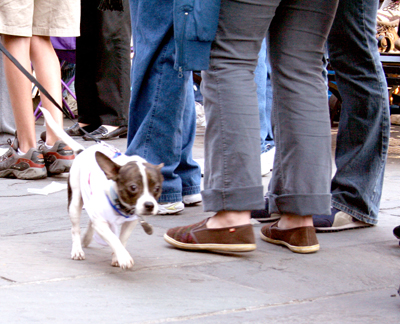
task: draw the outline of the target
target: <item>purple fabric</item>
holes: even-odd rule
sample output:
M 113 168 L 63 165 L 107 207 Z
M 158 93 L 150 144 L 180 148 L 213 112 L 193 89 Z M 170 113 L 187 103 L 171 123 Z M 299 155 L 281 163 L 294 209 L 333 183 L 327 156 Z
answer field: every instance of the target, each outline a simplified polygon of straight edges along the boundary
M 75 60 L 76 38 L 74 37 L 50 37 L 52 43 L 55 50 L 56 50 L 57 56 L 61 59 L 59 60 L 64 60 L 70 63 L 75 63 L 76 59 Z

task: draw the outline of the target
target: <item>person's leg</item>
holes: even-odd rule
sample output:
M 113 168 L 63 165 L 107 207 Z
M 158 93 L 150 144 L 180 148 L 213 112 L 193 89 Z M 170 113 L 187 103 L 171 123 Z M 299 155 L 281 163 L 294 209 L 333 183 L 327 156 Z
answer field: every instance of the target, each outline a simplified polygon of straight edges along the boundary
M 187 174 L 201 172 L 197 164 L 190 163 L 190 155 L 186 153 L 192 148 L 187 145 L 193 141 L 195 129 L 191 120 L 187 121 L 183 119 L 186 109 L 192 109 L 194 114 L 194 99 L 190 107 L 186 107 L 188 93 L 193 93 L 191 72 L 184 72 L 181 76 L 174 68 L 175 41 L 173 35 L 173 1 L 157 0 L 147 1 L 131 0 L 133 41 L 135 53 L 132 65 L 132 87 L 129 117 L 128 142 L 127 155 L 137 154 L 154 164 L 165 163 L 162 173 L 165 178 L 159 203 L 176 202 L 182 202 L 183 181 L 177 171 L 182 166 Z M 181 162 L 185 155 L 187 159 L 186 166 Z M 191 137 L 190 142 L 186 136 Z
M 261 175 L 263 176 L 267 174 L 272 170 L 275 151 L 271 121 L 272 99 L 272 86 L 270 76 L 271 68 L 268 61 L 266 39 L 264 39 L 262 43 L 260 53 L 259 51 L 258 63 L 254 73 L 257 87 L 257 95 L 260 119 L 260 129 L 261 151 Z
M 330 126 L 326 87 L 322 74 L 323 69 L 322 58 L 324 51 L 324 45 L 333 19 L 337 4 L 337 0 L 323 1 L 298 1 L 294 0 L 282 2 L 270 27 L 270 55 L 272 68 L 273 96 L 274 107 L 272 117 L 276 150 L 273 174 L 269 187 L 269 208 L 271 213 L 306 216 L 313 224 L 311 216 L 319 210 L 319 214 L 330 214 L 330 206 L 331 146 Z M 282 216 L 279 226 L 287 222 Z
M 98 97 L 98 110 L 102 125 L 106 125 L 118 127 L 128 125 L 128 116 L 130 93 L 130 76 L 131 60 L 130 56 L 131 30 L 131 25 L 129 7 L 129 0 L 123 0 L 124 9 L 125 8 L 123 12 L 115 11 L 107 11 L 103 12 L 98 10 L 96 14 L 99 16 L 99 30 L 95 31 L 100 35 L 97 49 L 96 50 L 98 59 L 97 61 L 96 82 Z
M 15 134 L 15 126 L 14 117 L 12 112 L 12 108 L 10 100 L 3 67 L 3 55 L 0 55 L 0 144 L 6 143 L 7 138 L 12 138 Z
M 48 36 L 37 36 L 33 35 L 31 40 L 30 55 L 31 61 L 36 74 L 37 79 L 50 94 L 58 103 L 61 107 L 62 103 L 62 90 L 60 85 L 61 75 L 60 63 Z M 42 95 L 42 106 L 48 110 L 52 115 L 55 121 L 62 127 L 63 125 L 63 114 L 46 96 Z M 47 127 L 46 132 L 46 144 L 52 147 L 58 138 L 51 129 Z
M 274 146 L 273 136 L 272 129 L 271 121 L 272 99 L 272 88 L 270 76 L 271 67 L 268 61 L 266 40 L 263 40 L 260 52 L 259 53 L 258 63 L 254 73 L 255 75 L 255 80 L 257 87 L 257 96 L 259 109 L 260 121 L 261 152 L 267 150 L 267 145 Z
M 196 129 L 196 113 L 192 78 L 190 78 L 186 88 L 186 100 L 181 124 L 182 132 L 181 157 L 180 162 L 175 171 L 180 177 L 182 184 L 182 197 L 187 196 L 195 195 L 200 193 L 201 172 L 199 167 L 192 157 L 192 150 L 195 139 Z M 199 203 L 199 200 L 195 201 Z
M 373 0 L 340 0 L 337 14 L 328 39 L 329 56 L 331 65 L 335 71 L 339 91 L 343 100 L 341 110 L 335 159 L 337 170 L 332 182 L 332 206 L 363 222 L 370 224 L 377 224 L 390 132 L 388 92 L 384 74 L 379 58 L 376 39 L 376 18 L 378 3 Z
M 35 124 L 34 120 L 31 93 L 31 83 L 18 69 L 9 59 L 3 56 L 4 60 L 3 61 L 6 78 L 16 126 L 18 135 L 19 147 L 21 151 L 26 153 L 29 149 L 37 147 L 36 146 Z M 30 49 L 31 38 L 7 35 L 2 35 L 2 40 L 5 47 L 20 63 L 26 70 L 31 71 Z
M 99 72 L 97 69 L 98 55 L 97 51 L 99 34 L 99 24 L 97 12 L 98 1 L 81 1 L 81 22 L 80 27 L 81 35 L 76 40 L 76 60 L 75 83 L 75 89 L 77 98 L 78 112 L 78 121 L 81 126 L 93 125 L 93 130 L 100 126 L 101 122 L 98 111 L 98 95 L 96 87 L 96 77 Z

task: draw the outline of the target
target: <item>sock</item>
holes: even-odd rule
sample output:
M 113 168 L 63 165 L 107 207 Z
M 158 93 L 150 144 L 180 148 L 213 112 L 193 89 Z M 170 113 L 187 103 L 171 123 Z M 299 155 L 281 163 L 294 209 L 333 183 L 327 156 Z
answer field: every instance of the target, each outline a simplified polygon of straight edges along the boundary
M 27 153 L 25 152 L 26 153 L 22 152 L 18 147 L 18 149 L 17 153 L 20 155 L 24 155 Z

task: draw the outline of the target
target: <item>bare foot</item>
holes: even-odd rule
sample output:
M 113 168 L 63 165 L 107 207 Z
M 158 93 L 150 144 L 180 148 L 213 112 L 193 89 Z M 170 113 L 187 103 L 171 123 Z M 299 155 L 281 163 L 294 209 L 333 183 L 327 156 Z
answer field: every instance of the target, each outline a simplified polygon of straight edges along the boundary
M 207 228 L 220 228 L 232 226 L 238 226 L 243 225 L 250 224 L 250 218 L 251 214 L 250 211 L 218 211 L 214 216 L 210 218 L 206 224 Z
M 283 214 L 280 219 L 278 223 L 278 228 L 285 229 L 287 229 L 301 227 L 313 226 L 313 220 L 311 215 L 306 216 L 302 216 L 291 214 Z

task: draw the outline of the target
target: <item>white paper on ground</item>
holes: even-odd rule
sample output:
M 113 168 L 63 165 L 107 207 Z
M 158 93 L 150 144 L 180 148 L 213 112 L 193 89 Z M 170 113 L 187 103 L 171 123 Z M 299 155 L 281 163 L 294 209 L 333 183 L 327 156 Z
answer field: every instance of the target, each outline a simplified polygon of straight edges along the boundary
M 37 188 L 29 188 L 27 189 L 29 193 L 37 194 L 46 195 L 57 192 L 68 188 L 66 183 L 61 183 L 53 181 L 52 183 L 48 185 L 41 189 Z

